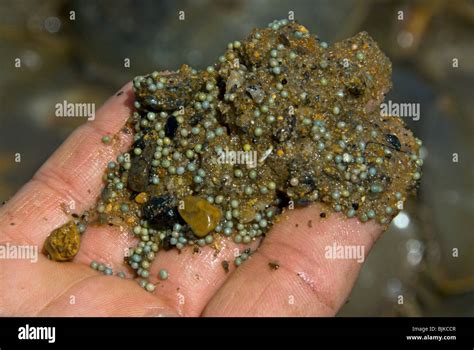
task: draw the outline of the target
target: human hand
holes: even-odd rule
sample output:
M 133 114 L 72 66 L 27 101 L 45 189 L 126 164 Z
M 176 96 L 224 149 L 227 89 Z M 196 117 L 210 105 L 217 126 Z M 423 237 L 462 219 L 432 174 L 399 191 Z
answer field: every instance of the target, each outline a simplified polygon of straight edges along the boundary
M 0 313 L 4 315 L 27 316 L 286 316 L 333 316 L 344 303 L 357 277 L 362 264 L 354 259 L 329 259 L 325 257 L 326 248 L 333 245 L 362 247 L 365 257 L 382 231 L 382 227 L 373 222 L 361 223 L 356 218 L 348 219 L 340 214 L 326 212 L 328 218 L 321 218 L 322 207 L 317 204 L 303 209 L 286 211 L 262 242 L 254 242 L 252 248 L 259 248 L 237 270 L 230 262 L 228 274 L 222 267 L 222 260 L 233 261 L 235 248 L 244 249 L 248 247 L 239 245 L 224 237 L 218 242 L 219 251 L 207 246 L 194 254 L 189 247 L 180 254 L 175 250 L 159 252 L 150 270 L 150 281 L 156 281 L 159 269 L 166 268 L 169 272 L 169 280 L 158 282 L 153 293 L 147 292 L 133 280 L 103 275 L 88 266 L 93 259 L 112 267 L 114 271 L 128 271 L 128 266 L 123 260 L 124 251 L 133 245 L 134 237 L 116 227 L 91 225 L 83 235 L 80 251 L 72 262 L 62 263 L 51 261 L 41 254 L 34 263 L 28 260 L 0 259 Z M 132 136 L 121 131 L 132 110 L 133 93 L 130 82 L 122 88 L 123 93 L 112 96 L 96 114 L 96 118 L 77 129 L 38 171 L 22 189 L 0 209 L 0 245 L 35 245 L 40 249 L 50 232 L 71 219 L 63 208 L 65 203 L 75 203 L 75 211 L 79 213 L 90 208 L 95 202 L 103 186 L 102 177 L 107 164 L 132 144 Z M 105 145 L 100 139 L 107 134 L 116 134 L 113 144 Z M 269 263 L 278 262 L 279 269 L 270 269 Z

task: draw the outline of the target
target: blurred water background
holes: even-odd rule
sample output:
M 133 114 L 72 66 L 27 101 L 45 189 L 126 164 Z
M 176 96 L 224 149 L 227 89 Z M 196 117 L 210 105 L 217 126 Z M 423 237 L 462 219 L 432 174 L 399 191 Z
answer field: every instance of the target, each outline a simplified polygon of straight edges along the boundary
M 18 190 L 61 143 L 86 118 L 56 118 L 54 112 L 54 105 L 63 101 L 101 103 L 134 76 L 156 70 L 177 69 L 183 62 L 200 69 L 207 66 L 223 53 L 227 42 L 244 38 L 252 28 L 264 26 L 274 19 L 286 18 L 293 12 L 296 19 L 325 41 L 334 42 L 354 35 L 361 30 L 367 31 L 392 60 L 394 87 L 386 98 L 396 102 L 421 104 L 421 117 L 418 121 L 406 120 L 409 125 L 424 142 L 423 152 L 425 159 L 423 180 L 418 198 L 412 199 L 375 246 L 347 303 L 339 313 L 343 316 L 461 316 L 474 315 L 474 204 L 473 195 L 474 171 L 472 154 L 474 142 L 473 93 L 474 63 L 474 2 L 467 0 L 398 1 L 392 0 L 271 0 L 227 0 L 149 1 L 115 0 L 101 1 L 55 0 L 46 1 L 0 0 L 0 201 L 6 200 Z M 17 57 L 21 59 L 22 68 L 14 68 Z M 21 162 L 15 162 L 16 153 L 21 154 Z M 130 59 L 130 67 L 123 66 L 126 58 Z M 453 154 L 458 154 L 458 161 L 453 163 Z

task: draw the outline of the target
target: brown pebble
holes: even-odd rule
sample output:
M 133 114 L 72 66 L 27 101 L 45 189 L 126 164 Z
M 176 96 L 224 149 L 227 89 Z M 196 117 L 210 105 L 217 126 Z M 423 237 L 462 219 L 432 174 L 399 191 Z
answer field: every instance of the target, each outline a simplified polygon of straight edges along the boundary
M 321 212 L 320 214 L 320 218 L 326 218 L 326 213 L 325 212 Z
M 307 224 L 309 228 L 312 228 L 312 220 L 309 220 Z

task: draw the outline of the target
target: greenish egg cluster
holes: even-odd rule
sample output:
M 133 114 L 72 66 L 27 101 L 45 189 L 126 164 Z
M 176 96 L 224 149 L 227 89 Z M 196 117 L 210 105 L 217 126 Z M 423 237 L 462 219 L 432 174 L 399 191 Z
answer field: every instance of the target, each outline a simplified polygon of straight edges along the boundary
M 298 23 L 286 20 L 277 20 L 269 24 L 268 28 L 254 30 L 246 41 L 232 41 L 216 63 L 199 72 L 184 64 L 177 72 L 156 72 L 134 78 L 135 110 L 128 123 L 135 134 L 132 148 L 109 163 L 104 178 L 106 185 L 96 209 L 101 223 L 128 227 L 139 240 L 139 244 L 131 249 L 125 259 L 140 279 L 139 284 L 151 293 L 156 287 L 149 282 L 151 265 L 160 250 L 192 248 L 195 252 L 207 245 L 214 245 L 220 237 L 229 237 L 236 243 L 249 243 L 267 234 L 281 211 L 320 202 L 350 218 L 357 218 L 363 222 L 374 220 L 385 226 L 401 210 L 408 193 L 416 189 L 420 180 L 422 160 L 419 156 L 420 140 L 416 139 L 398 118 L 381 115 L 376 111 L 390 87 L 391 64 L 366 32 L 330 46 Z M 250 250 L 243 253 L 233 261 L 237 267 L 249 258 Z M 162 268 L 157 277 L 166 281 L 169 273 Z M 101 140 L 107 144 L 112 139 L 107 135 Z

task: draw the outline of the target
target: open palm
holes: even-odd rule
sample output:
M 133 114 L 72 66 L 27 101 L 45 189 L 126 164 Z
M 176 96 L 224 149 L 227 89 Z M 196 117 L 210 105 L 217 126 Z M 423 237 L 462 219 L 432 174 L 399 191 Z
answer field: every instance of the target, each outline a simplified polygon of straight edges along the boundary
M 150 280 L 158 286 L 153 293 L 146 292 L 135 280 L 102 275 L 88 266 L 92 260 L 103 262 L 117 271 L 123 271 L 132 276 L 123 259 L 124 251 L 135 244 L 131 234 L 116 227 L 90 226 L 83 235 L 81 249 L 72 263 L 57 263 L 40 255 L 37 261 L 10 259 L 0 259 L 0 315 L 72 316 L 333 316 L 345 301 L 362 265 L 354 260 L 330 260 L 325 257 L 325 247 L 335 244 L 364 246 L 366 255 L 381 232 L 381 228 L 373 223 L 362 224 L 356 219 L 346 219 L 338 214 L 328 214 L 327 218 L 320 218 L 321 206 L 315 205 L 310 207 L 286 212 L 262 242 L 254 242 L 251 246 L 256 252 L 236 270 L 232 263 L 236 249 L 246 249 L 225 238 L 220 239 L 215 247 L 204 246 L 197 254 L 188 248 L 180 254 L 176 250 L 159 252 L 150 270 Z M 72 218 L 64 209 L 74 203 L 74 212 L 80 213 L 92 207 L 103 188 L 102 176 L 107 163 L 129 147 L 133 136 L 121 131 L 132 110 L 133 95 L 130 82 L 121 89 L 122 93 L 111 97 L 96 114 L 95 120 L 86 123 L 74 132 L 18 193 L 0 209 L 0 244 L 38 246 L 40 250 L 49 233 Z M 169 271 L 169 280 L 159 282 L 156 275 L 162 267 Z M 104 145 L 100 139 L 107 134 L 115 134 L 110 145 Z M 229 260 L 229 272 L 224 271 L 222 260 Z M 278 263 L 279 269 L 270 268 L 269 263 Z

